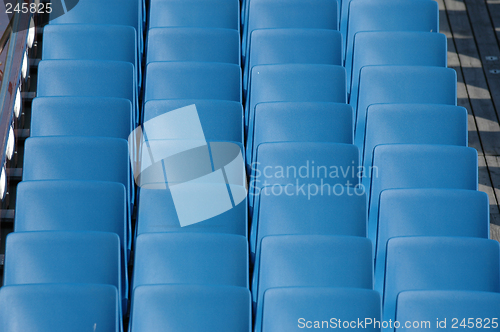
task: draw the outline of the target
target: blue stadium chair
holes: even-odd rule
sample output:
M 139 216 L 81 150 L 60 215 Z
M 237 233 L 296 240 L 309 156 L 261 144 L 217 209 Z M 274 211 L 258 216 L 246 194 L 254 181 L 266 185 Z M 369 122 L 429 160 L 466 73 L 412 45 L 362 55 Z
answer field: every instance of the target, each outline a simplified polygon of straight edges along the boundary
M 249 187 L 250 201 L 250 207 L 253 208 L 256 195 L 266 186 L 281 185 L 285 186 L 290 184 L 299 186 L 307 197 L 318 195 L 323 190 L 332 190 L 337 187 L 358 185 L 359 149 L 351 144 L 328 143 L 322 142 L 282 142 L 278 143 L 261 143 L 257 148 L 256 158 L 250 169 L 251 175 Z
M 478 190 L 478 175 L 477 152 L 474 148 L 441 145 L 409 144 L 378 145 L 374 150 L 373 163 L 373 168 L 371 176 L 371 194 L 369 200 L 369 229 L 368 234 L 370 239 L 376 240 L 377 218 L 379 211 L 379 198 L 382 191 L 388 189 L 423 188 L 459 189 Z
M 384 320 L 395 319 L 397 298 L 403 291 L 424 290 L 451 290 L 500 292 L 499 273 L 500 269 L 499 265 L 500 253 L 499 243 L 494 240 L 460 237 L 400 237 L 389 239 L 387 246 L 387 260 L 384 293 Z
M 181 28 L 155 28 L 148 31 L 147 50 L 147 58 L 146 63 L 158 61 L 190 61 L 231 63 L 240 65 L 240 39 L 238 31 L 233 29 L 207 28 L 195 28 L 183 27 Z
M 362 67 L 372 65 L 410 65 L 447 67 L 447 40 L 444 34 L 428 32 L 402 31 L 374 31 L 372 32 L 359 32 L 354 36 L 354 40 L 352 57 L 346 59 L 347 79 L 349 91 L 355 96 L 357 96 L 359 73 Z
M 235 101 L 241 103 L 242 96 L 241 83 L 241 70 L 239 66 L 234 64 L 199 62 L 154 62 L 148 64 L 146 68 L 145 96 L 144 101 L 157 99 L 211 99 Z
M 377 236 L 375 254 L 375 287 L 379 292 L 383 292 L 383 279 L 385 268 L 386 244 L 390 238 L 402 236 L 453 236 L 489 238 L 489 201 L 487 193 L 471 190 L 449 189 L 389 189 L 381 192 L 380 197 Z
M 448 331 L 454 331 L 458 328 L 462 328 L 467 325 L 467 330 L 479 331 L 485 328 L 498 328 L 498 317 L 500 305 L 500 294 L 491 292 L 467 291 L 404 291 L 398 295 L 396 315 L 396 319 L 401 322 L 425 322 L 429 321 L 429 327 L 439 326 L 439 330 Z M 403 325 L 401 329 L 408 330 Z M 413 331 L 418 330 L 415 327 Z
M 134 292 L 131 316 L 130 331 L 139 331 L 158 332 L 166 330 L 184 332 L 198 331 L 217 332 L 250 332 L 252 323 L 250 293 L 245 287 L 202 285 L 148 285 L 137 287 Z
M 268 65 L 254 66 L 251 71 L 248 95 L 247 95 L 245 111 L 245 129 L 248 130 L 248 142 L 253 141 L 253 125 L 255 108 L 257 104 L 267 102 L 327 102 L 346 103 L 345 70 L 342 66 L 311 64 L 280 64 L 278 65 Z
M 38 285 L 27 285 L 5 286 L 0 289 L 0 330 L 4 332 L 30 331 L 45 332 L 57 332 L 70 331 L 81 332 L 97 330 L 109 332 L 117 332 L 122 331 L 121 314 L 119 310 L 117 287 L 109 285 L 85 284 L 40 284 Z
M 30 132 L 30 137 L 49 136 L 88 136 L 111 137 L 127 139 L 133 128 L 133 107 L 130 100 L 121 98 L 93 97 L 38 97 L 33 100 L 32 105 L 32 114 Z
M 334 190 L 329 190 L 309 198 L 305 195 L 301 195 L 300 186 L 291 185 L 284 186 L 264 187 L 256 198 L 256 204 L 252 220 L 250 246 L 251 256 L 254 260 L 255 253 L 259 251 L 262 238 L 269 235 L 281 235 L 304 234 L 359 236 L 366 237 L 367 231 L 367 210 L 366 205 L 367 201 L 366 192 L 357 192 L 354 188 L 336 186 Z
M 316 235 L 281 235 L 279 236 L 268 236 L 262 239 L 261 250 L 254 269 L 252 296 L 257 308 L 255 326 L 261 326 L 264 294 L 268 289 L 279 287 L 346 287 L 372 289 L 373 283 L 372 245 L 370 240 L 361 237 Z
M 248 287 L 248 268 L 248 244 L 245 237 L 236 235 L 224 234 L 194 233 L 152 233 L 139 235 L 136 240 L 135 249 L 133 284 L 132 290 L 141 285 L 168 284 L 188 284 L 221 285 Z
M 139 199 L 137 223 L 137 234 L 165 232 L 191 232 L 214 233 L 224 233 L 241 235 L 246 237 L 248 224 L 247 209 L 247 200 L 245 199 L 233 208 L 225 212 L 207 220 L 194 224 L 183 227 L 180 226 L 180 221 L 175 209 L 175 205 L 169 189 L 153 189 L 141 188 L 139 195 Z M 213 188 L 226 184 L 201 184 L 200 182 L 198 192 L 205 191 L 210 193 Z M 242 192 L 246 189 L 241 188 Z M 192 186 L 189 190 L 193 190 Z
M 253 140 L 247 143 L 246 158 L 250 165 L 255 158 L 256 149 L 261 143 L 274 142 L 296 141 L 307 142 L 327 142 L 353 144 L 353 138 L 352 122 L 353 112 L 351 105 L 337 103 L 303 102 L 270 102 L 268 103 L 260 103 L 255 106 L 255 111 Z
M 337 1 L 331 0 L 316 0 L 313 7 L 308 0 L 269 1 L 265 0 L 247 0 L 245 13 L 246 17 L 242 38 L 242 53 L 244 57 L 248 55 L 248 51 L 250 48 L 249 41 L 252 31 L 259 29 L 282 28 L 300 28 L 325 29 L 338 30 L 338 5 Z
M 132 63 L 136 69 L 138 74 L 137 82 L 140 86 L 141 78 L 140 64 L 138 60 L 138 49 L 135 28 L 128 26 L 85 24 L 49 24 L 44 27 L 44 36 L 42 50 L 42 59 L 47 60 L 98 60 L 123 61 Z
M 468 132 L 467 128 L 468 116 L 467 111 L 464 107 L 435 104 L 376 104 L 368 106 L 367 111 L 366 127 L 362 152 L 364 169 L 367 170 L 372 164 L 373 149 L 379 144 L 434 144 L 468 146 Z M 362 179 L 363 184 L 368 191 L 370 187 L 370 178 L 365 175 Z
M 71 283 L 100 284 L 108 284 L 116 287 L 124 300 L 122 307 L 125 313 L 128 294 L 128 290 L 121 278 L 121 257 L 120 240 L 117 234 L 106 232 L 67 231 L 39 231 L 35 232 L 15 232 L 7 235 L 4 274 L 4 285 Z
M 268 289 L 264 295 L 263 318 L 262 326 L 256 326 L 256 331 L 269 332 L 279 332 L 302 331 L 306 328 L 326 329 L 331 328 L 345 328 L 347 323 L 352 328 L 356 329 L 358 320 L 363 322 L 363 330 L 374 332 L 379 332 L 380 328 L 374 328 L 372 324 L 365 327 L 365 318 L 381 321 L 381 295 L 372 290 L 351 288 L 298 287 L 288 287 L 286 288 L 276 288 Z
M 437 2 L 433 1 L 411 1 L 389 0 L 376 1 L 370 0 L 358 0 L 354 1 L 344 0 L 343 6 L 348 8 L 348 16 L 347 21 L 344 20 L 341 29 L 345 44 L 345 59 L 352 57 L 352 52 L 354 37 L 358 32 L 367 31 L 408 31 L 439 32 L 439 10 Z
M 355 144 L 360 147 L 363 145 L 365 129 L 367 108 L 371 105 L 376 104 L 399 103 L 439 104 L 452 105 L 456 105 L 457 97 L 456 90 L 457 82 L 456 73 L 453 69 L 436 67 L 416 66 L 366 66 L 361 69 L 360 75 L 358 96 L 352 96 L 350 103 L 356 110 Z
M 23 168 L 23 180 L 85 180 L 108 181 L 122 183 L 130 195 L 130 177 L 128 149 L 128 142 L 123 139 L 98 137 L 33 137 L 27 139 L 25 145 L 25 156 Z
M 78 97 L 109 97 L 122 98 L 130 100 L 134 107 L 134 120 L 138 120 L 137 111 L 137 87 L 135 83 L 135 71 L 132 63 L 117 61 L 81 60 L 44 60 L 39 63 L 38 72 L 37 97 L 61 97 L 65 96 Z
M 142 58 L 143 40 L 143 26 L 142 22 L 143 10 L 142 6 L 143 4 L 141 0 L 136 0 L 124 2 L 120 0 L 110 0 L 105 2 L 98 0 L 79 0 L 78 5 L 69 11 L 62 14 L 62 7 L 58 10 L 53 10 L 49 18 L 50 24 L 89 24 L 131 26 L 137 31 L 138 48 L 137 50 L 138 58 Z
M 151 0 L 151 6 L 149 12 L 149 29 L 161 27 L 192 27 L 215 28 L 221 28 L 239 30 L 240 25 L 239 14 L 239 1 L 231 0 L 205 0 L 201 1 L 197 0 L 188 2 L 187 1 L 171 0 L 166 1 L 162 0 Z
M 341 35 L 338 31 L 325 29 L 289 29 L 258 29 L 251 32 L 250 39 L 251 46 L 249 49 L 249 55 L 246 59 L 243 84 L 245 91 L 248 86 L 248 76 L 250 69 L 257 65 L 292 63 L 326 64 L 337 65 L 342 65 L 342 39 Z
M 221 100 L 182 99 L 178 100 L 154 100 L 146 102 L 144 106 L 144 123 L 166 113 L 190 105 L 195 105 L 206 140 L 225 141 L 231 141 L 243 144 L 243 109 L 241 103 L 233 101 Z

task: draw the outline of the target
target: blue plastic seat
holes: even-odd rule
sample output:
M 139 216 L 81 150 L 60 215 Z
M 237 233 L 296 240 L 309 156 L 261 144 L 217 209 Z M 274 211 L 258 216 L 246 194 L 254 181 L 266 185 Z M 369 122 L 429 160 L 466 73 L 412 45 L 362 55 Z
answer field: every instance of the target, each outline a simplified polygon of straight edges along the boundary
M 136 113 L 137 109 L 136 89 L 137 89 L 135 82 L 136 77 L 134 67 L 131 63 L 119 61 L 79 60 L 44 60 L 39 63 L 38 72 L 37 97 L 110 97 L 129 99 L 134 107 L 134 121 L 138 118 Z
M 132 63 L 136 69 L 138 74 L 137 81 L 140 86 L 141 80 L 141 75 L 138 57 L 138 45 L 136 31 L 133 27 L 129 26 L 89 24 L 49 24 L 44 27 L 44 37 L 42 49 L 42 59 L 47 60 L 98 60 L 123 61 Z
M 494 328 L 498 323 L 498 315 L 500 304 L 500 294 L 491 292 L 465 291 L 407 291 L 399 293 L 396 315 L 396 319 L 401 322 L 414 321 L 422 322 L 431 321 L 432 326 L 439 326 L 439 330 L 450 331 L 454 331 L 458 328 L 463 328 L 464 324 L 470 330 L 484 330 L 484 328 Z
M 240 41 L 238 31 L 233 29 L 207 28 L 198 28 L 182 27 L 180 28 L 154 28 L 148 31 L 147 50 L 147 58 L 146 63 L 157 61 L 190 61 L 231 63 L 240 65 Z
M 439 32 L 439 10 L 437 2 L 433 1 L 411 1 L 389 0 L 378 1 L 368 0 L 358 0 L 354 1 L 344 0 L 343 6 L 348 8 L 348 19 L 343 21 L 341 28 L 341 32 L 344 38 L 346 55 L 345 58 L 352 57 L 352 52 L 354 36 L 359 32 L 366 31 L 408 31 Z
M 39 231 L 35 232 L 15 232 L 7 235 L 4 274 L 4 285 L 70 283 L 99 284 L 106 284 L 114 286 L 122 295 L 123 307 L 125 311 L 128 295 L 128 290 L 121 279 L 121 255 L 120 240 L 117 234 L 106 232 L 62 231 Z
M 252 142 L 253 138 L 253 125 L 255 108 L 257 104 L 267 102 L 327 102 L 346 103 L 345 70 L 342 66 L 311 64 L 280 64 L 278 65 L 268 65 L 254 66 L 251 71 L 249 86 L 245 110 L 245 128 L 248 132 L 247 142 Z
M 223 213 L 201 222 L 183 227 L 182 228 L 175 208 L 175 204 L 169 188 L 165 189 L 151 189 L 141 188 L 139 199 L 137 223 L 137 234 L 165 232 L 190 232 L 213 233 L 223 233 L 247 236 L 248 219 L 247 214 L 247 200 L 245 199 L 231 209 Z M 205 184 L 199 183 L 197 191 L 200 192 L 205 191 L 210 192 L 216 190 L 220 186 L 227 186 L 224 184 Z M 246 194 L 245 189 L 241 188 L 244 194 Z M 193 190 L 192 186 L 189 190 Z
M 239 1 L 231 0 L 195 0 L 191 1 L 173 0 L 163 1 L 165 0 L 151 0 L 151 6 L 149 12 L 149 29 L 161 27 L 192 27 L 215 28 L 221 28 L 239 30 L 240 25 L 239 14 Z
M 196 331 L 219 332 L 250 332 L 252 323 L 251 318 L 251 302 L 249 290 L 243 287 L 225 286 L 190 285 L 149 285 L 137 287 L 134 292 L 131 317 L 131 331 L 139 331 L 158 332 L 166 330 L 184 332 Z
M 274 142 L 296 141 L 305 142 L 327 142 L 353 144 L 353 125 L 352 121 L 353 115 L 353 111 L 351 106 L 346 104 L 336 103 L 302 102 L 270 102 L 268 103 L 260 103 L 255 106 L 255 111 L 253 141 L 248 142 L 246 153 L 247 162 L 251 164 L 255 157 L 256 149 L 261 143 Z
M 458 237 L 400 237 L 389 239 L 387 246 L 387 260 L 384 293 L 384 320 L 395 319 L 397 297 L 404 291 L 423 290 L 454 290 L 473 291 L 500 292 L 499 273 L 500 246 L 497 241 L 485 239 Z
M 257 326 L 255 331 L 270 332 L 302 331 L 306 328 L 312 328 L 325 329 L 344 328 L 344 324 L 350 324 L 354 320 L 357 325 L 358 320 L 363 322 L 363 329 L 373 332 L 380 331 L 380 328 L 376 328 L 371 324 L 365 327 L 365 319 L 381 321 L 381 295 L 372 290 L 351 288 L 296 287 L 288 287 L 286 288 L 275 288 L 269 289 L 264 293 L 263 319 L 262 326 Z
M 325 29 L 338 30 L 338 3 L 334 0 L 316 0 L 313 7 L 308 0 L 289 0 L 285 1 L 247 0 L 245 5 L 246 9 L 245 13 L 246 17 L 242 38 L 242 53 L 244 57 L 248 55 L 248 51 L 251 47 L 249 43 L 251 32 L 257 29 L 284 28 L 300 28 Z
M 34 99 L 32 103 L 32 113 L 30 133 L 30 137 L 47 136 L 88 136 L 111 137 L 127 139 L 133 128 L 133 107 L 130 100 L 121 98 L 93 97 L 40 97 Z
M 34 137 L 26 139 L 23 171 L 23 180 L 85 180 L 108 181 L 121 183 L 127 188 L 127 192 L 131 194 L 130 183 L 130 172 L 127 140 L 122 139 L 99 137 Z
M 332 191 L 338 187 L 347 186 L 356 186 L 359 182 L 358 174 L 359 158 L 359 151 L 357 147 L 351 144 L 346 144 L 318 142 L 282 142 L 278 143 L 262 143 L 257 148 L 256 159 L 251 166 L 251 175 L 249 187 L 250 199 L 250 207 L 254 207 L 255 196 L 259 194 L 261 189 L 267 186 L 280 185 L 286 186 L 290 184 L 298 186 L 301 192 L 308 197 L 315 196 L 324 191 Z
M 428 32 L 402 31 L 374 31 L 372 32 L 359 32 L 354 36 L 354 40 L 352 57 L 346 59 L 346 64 L 348 79 L 347 78 L 349 91 L 355 96 L 357 96 L 359 73 L 362 67 L 372 65 L 410 65 L 447 67 L 447 40 L 444 34 Z
M 386 244 L 390 238 L 402 236 L 455 236 L 489 238 L 489 201 L 487 193 L 471 190 L 449 189 L 389 189 L 381 192 L 380 196 L 377 239 L 375 253 L 375 288 L 381 293 L 383 289 L 383 279 L 385 268 Z
M 147 65 L 146 73 L 145 94 L 145 102 L 156 99 L 211 99 L 235 101 L 241 103 L 242 95 L 241 84 L 241 70 L 239 66 L 235 64 L 199 62 L 154 62 Z
M 51 24 L 90 24 L 123 25 L 133 27 L 137 32 L 138 37 L 141 42 L 142 39 L 142 32 L 143 28 L 142 21 L 142 1 L 138 0 L 128 1 L 125 3 L 119 0 L 112 0 L 104 2 L 97 0 L 79 0 L 78 5 L 63 14 L 58 10 L 53 10 L 49 18 Z M 139 47 L 142 48 L 142 43 L 139 43 Z
M 361 69 L 359 84 L 359 92 L 358 96 L 350 100 L 350 103 L 356 111 L 355 144 L 360 147 L 363 145 L 365 129 L 367 108 L 371 105 L 376 104 L 401 103 L 435 104 L 456 105 L 457 99 L 456 89 L 457 83 L 456 73 L 453 69 L 436 67 L 414 66 L 366 66 Z
M 231 141 L 243 144 L 243 108 L 240 102 L 222 100 L 181 99 L 179 100 L 154 100 L 146 102 L 144 106 L 144 122 L 150 121 L 156 117 L 177 109 L 194 104 L 206 139 L 218 141 Z
M 373 166 L 371 177 L 371 194 L 369 200 L 369 238 L 375 241 L 377 228 L 377 217 L 379 213 L 379 199 L 382 191 L 388 189 L 427 188 L 458 189 L 478 190 L 478 175 L 477 152 L 474 148 L 441 145 L 409 144 L 390 144 L 388 145 L 379 145 L 374 149 Z
M 256 198 L 256 205 L 253 216 L 251 228 L 250 250 L 252 260 L 260 248 L 260 243 L 263 237 L 270 235 L 282 235 L 305 234 L 357 236 L 366 237 L 367 231 L 367 210 L 366 206 L 367 200 L 366 193 L 357 191 L 352 188 L 338 186 L 333 190 L 325 191 L 321 194 L 309 198 L 305 195 L 301 195 L 300 186 L 290 184 L 286 186 L 264 187 Z
M 256 65 L 294 63 L 342 65 L 342 39 L 341 35 L 338 31 L 325 29 L 280 29 L 277 28 L 273 29 L 258 29 L 251 32 L 250 39 L 251 46 L 249 49 L 249 55 L 246 59 L 244 71 L 244 89 L 246 90 L 248 86 L 248 75 L 251 68 Z
M 195 233 L 151 233 L 139 235 L 136 240 L 135 249 L 133 284 L 133 289 L 142 285 L 167 284 L 188 284 L 221 285 L 248 287 L 248 244 L 245 237 L 237 235 L 225 234 Z
M 252 290 L 253 301 L 257 304 L 255 326 L 261 326 L 264 294 L 269 289 L 279 287 L 346 287 L 372 289 L 373 285 L 372 243 L 368 238 L 345 236 L 311 235 L 281 235 L 279 236 L 267 236 L 262 239 L 260 255 L 254 268 L 254 278 Z
M 372 163 L 373 149 L 379 144 L 434 144 L 468 146 L 468 116 L 467 111 L 464 107 L 435 104 L 375 104 L 367 107 L 367 114 L 365 135 L 362 151 L 364 170 L 368 170 Z M 369 176 L 363 176 L 362 181 L 366 189 L 370 189 L 370 180 Z
M 121 314 L 119 309 L 117 288 L 111 285 L 83 284 L 41 284 L 39 285 L 27 285 L 5 286 L 0 289 L 0 330 L 4 332 L 30 331 L 45 332 L 59 332 L 68 331 L 83 332 L 95 329 L 108 332 L 117 332 L 122 331 Z

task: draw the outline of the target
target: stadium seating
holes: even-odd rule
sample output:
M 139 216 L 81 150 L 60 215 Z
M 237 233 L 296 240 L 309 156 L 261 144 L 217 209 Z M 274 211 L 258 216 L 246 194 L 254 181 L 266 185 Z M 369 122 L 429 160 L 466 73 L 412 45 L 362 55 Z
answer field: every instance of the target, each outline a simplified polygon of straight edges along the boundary
M 338 31 L 325 29 L 292 29 L 294 28 L 280 29 L 275 28 L 273 29 L 258 29 L 251 32 L 250 39 L 251 45 L 244 69 L 244 89 L 246 93 L 248 85 L 248 75 L 250 70 L 256 65 L 294 63 L 342 65 L 342 37 Z
M 371 242 L 367 238 L 344 236 L 312 235 L 281 235 L 279 236 L 268 236 L 262 239 L 260 254 L 257 256 L 252 285 L 252 294 L 256 312 L 255 326 L 259 327 L 262 323 L 262 316 L 264 293 L 271 288 L 282 287 L 346 287 L 372 289 L 373 285 L 373 274 Z
M 386 274 L 384 292 L 384 320 L 395 319 L 397 297 L 402 291 L 423 290 L 457 290 L 470 291 L 499 292 L 499 259 L 500 252 L 499 243 L 493 240 L 457 237 L 424 237 L 404 237 L 389 239 L 387 246 L 387 253 Z
M 196 233 L 152 233 L 148 234 L 142 234 L 137 237 L 135 245 L 135 259 L 132 291 L 139 286 L 161 284 L 188 284 L 221 285 L 248 287 L 249 278 L 248 273 L 248 253 L 247 242 L 244 236 L 224 234 Z
M 268 102 L 255 105 L 253 141 L 247 144 L 247 151 L 246 159 L 251 165 L 255 158 L 256 148 L 262 143 L 295 141 L 300 142 L 326 142 L 352 144 L 353 140 L 352 122 L 353 114 L 352 108 L 348 105 L 339 103 L 299 102 Z
M 201 331 L 250 332 L 252 323 L 250 291 L 245 287 L 202 285 L 147 285 L 137 287 L 134 292 L 131 322 L 131 331 L 143 331 L 158 332 L 167 330 L 172 331 Z
M 477 151 L 473 148 L 454 146 L 417 144 L 389 144 L 376 146 L 374 150 L 369 205 L 369 229 L 368 234 L 370 239 L 376 240 L 377 220 L 379 212 L 379 200 L 380 194 L 384 189 L 427 188 L 459 189 L 478 190 L 478 180 Z
M 81 332 L 97 330 L 108 332 L 122 332 L 122 318 L 119 308 L 119 300 L 116 287 L 110 285 L 94 284 L 39 284 L 37 285 L 25 285 L 5 286 L 0 289 L 0 329 L 5 332 L 26 331 L 48 332 L 61 331 L 70 331 Z
M 447 45 L 446 36 L 443 34 L 428 32 L 404 31 L 371 31 L 367 32 L 359 32 L 354 36 L 352 57 L 346 59 L 348 90 L 357 96 L 359 73 L 362 67 L 373 65 L 409 65 L 446 67 L 447 63 Z
M 489 202 L 487 194 L 472 190 L 450 189 L 390 189 L 380 192 L 378 226 L 375 255 L 375 289 L 382 293 L 387 241 L 392 238 L 403 236 L 453 236 L 489 238 Z
M 268 289 L 264 294 L 263 318 L 262 326 L 256 326 L 256 331 L 269 332 L 277 332 L 300 331 L 305 328 L 319 328 L 317 329 L 356 327 L 358 321 L 363 322 L 363 326 L 368 331 L 381 331 L 371 325 L 367 326 L 364 323 L 365 319 L 381 321 L 381 302 L 380 295 L 376 292 L 371 290 L 351 288 L 300 287 L 288 287 L 286 288 L 276 288 Z M 335 316 L 331 317 L 334 311 Z M 356 324 L 352 324 L 353 320 Z
M 306 196 L 305 191 L 302 195 L 301 187 L 294 184 L 289 184 L 285 186 L 272 186 L 263 187 L 256 199 L 256 205 L 253 216 L 250 241 L 251 258 L 255 257 L 255 253 L 259 251 L 262 238 L 269 235 L 315 234 L 320 235 L 342 235 L 366 237 L 367 229 L 366 193 L 358 192 L 352 188 L 339 186 L 311 197 Z
M 366 113 L 369 106 L 375 104 L 400 103 L 439 104 L 452 105 L 456 105 L 457 100 L 456 93 L 456 72 L 452 69 L 435 67 L 413 66 L 366 66 L 361 69 L 360 74 L 358 96 L 352 96 L 350 103 L 356 110 L 355 144 L 361 148 L 363 144 L 366 120 Z M 372 83 L 377 81 L 377 85 Z
M 147 53 L 147 58 L 146 63 L 158 61 L 182 61 L 213 62 L 232 63 L 240 66 L 240 41 L 238 31 L 233 29 L 201 28 L 181 27 L 183 28 L 156 28 L 148 30 Z
M 34 99 L 32 105 L 32 115 L 30 133 L 30 137 L 53 136 L 83 136 L 110 137 L 127 139 L 133 127 L 133 107 L 131 101 L 123 98 L 91 97 L 40 97 Z

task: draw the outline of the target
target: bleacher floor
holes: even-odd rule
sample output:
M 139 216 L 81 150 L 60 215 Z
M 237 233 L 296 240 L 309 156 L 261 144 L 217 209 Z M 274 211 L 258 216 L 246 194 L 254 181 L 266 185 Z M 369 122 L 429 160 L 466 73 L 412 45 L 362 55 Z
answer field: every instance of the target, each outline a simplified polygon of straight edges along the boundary
M 448 66 L 456 70 L 458 81 L 457 87 L 458 105 L 466 108 L 469 113 L 469 146 L 477 149 L 479 157 L 479 190 L 487 193 L 490 199 L 491 229 L 491 237 L 500 241 L 500 121 L 500 0 L 437 0 L 440 8 L 440 32 L 446 35 L 448 39 Z

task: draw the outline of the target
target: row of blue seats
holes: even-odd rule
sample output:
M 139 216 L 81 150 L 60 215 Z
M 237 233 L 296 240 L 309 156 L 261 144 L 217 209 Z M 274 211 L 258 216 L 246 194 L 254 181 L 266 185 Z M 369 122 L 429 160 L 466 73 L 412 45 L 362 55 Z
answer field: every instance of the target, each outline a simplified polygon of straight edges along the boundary
M 26 140 L 23 170 L 23 180 L 18 187 L 16 204 L 15 231 L 7 237 L 4 286 L 0 291 L 0 301 L 2 308 L 1 331 L 33 330 L 49 331 L 102 329 L 106 331 L 123 331 L 123 313 L 127 313 L 128 299 L 128 274 L 127 267 L 131 244 L 131 215 L 135 196 L 129 158 L 128 136 L 138 120 L 138 96 L 141 81 L 142 3 L 135 1 L 130 2 L 83 0 L 77 6 L 64 15 L 52 19 L 44 29 L 42 56 L 38 71 L 37 96 L 32 105 L 31 137 Z
M 348 287 L 374 289 L 369 315 L 351 308 L 351 318 L 382 317 L 384 322 L 430 320 L 459 317 L 496 317 L 498 312 L 487 305 L 499 301 L 499 245 L 489 238 L 489 210 L 487 194 L 477 192 L 477 152 L 467 147 L 467 110 L 456 106 L 456 74 L 446 67 L 446 37 L 438 33 L 438 5 L 433 1 L 343 1 L 339 34 L 335 3 L 325 1 L 309 7 L 304 1 L 277 2 L 249 0 L 244 7 L 242 54 L 245 65 L 243 85 L 247 89 L 245 115 L 247 169 L 250 176 L 251 258 L 254 263 L 252 287 L 256 331 L 288 331 L 308 327 L 296 319 L 309 313 L 324 328 L 323 319 L 331 317 L 328 311 L 321 316 L 321 306 L 329 307 L 317 297 L 316 287 Z M 300 292 L 302 303 L 274 294 Z M 393 330 L 401 327 L 379 325 L 378 329 Z M 468 259 L 479 265 L 464 264 Z

